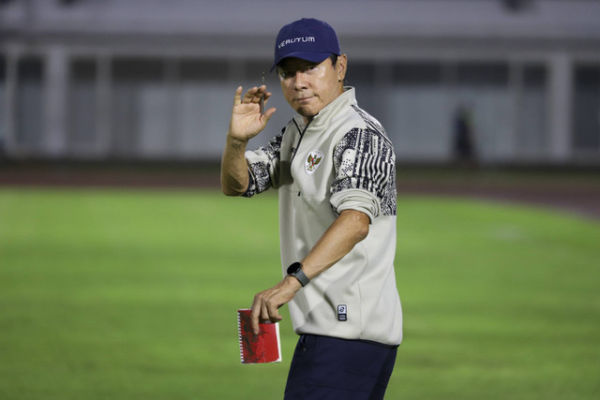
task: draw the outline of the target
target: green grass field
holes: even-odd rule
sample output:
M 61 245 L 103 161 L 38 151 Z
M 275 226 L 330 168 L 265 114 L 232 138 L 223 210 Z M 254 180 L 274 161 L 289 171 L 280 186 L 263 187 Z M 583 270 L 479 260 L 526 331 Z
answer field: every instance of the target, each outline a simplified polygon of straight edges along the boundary
M 237 339 L 235 308 L 250 306 L 253 294 L 280 280 L 276 197 L 268 194 L 253 200 L 227 198 L 213 191 L 17 189 L 0 189 L 0 399 L 14 400 L 29 399 L 281 399 L 295 339 L 284 307 L 282 329 L 283 363 L 266 365 L 240 365 Z M 399 200 L 396 272 L 405 314 L 405 340 L 399 349 L 396 366 L 387 399 L 600 399 L 600 224 L 556 212 L 468 200 L 408 197 Z

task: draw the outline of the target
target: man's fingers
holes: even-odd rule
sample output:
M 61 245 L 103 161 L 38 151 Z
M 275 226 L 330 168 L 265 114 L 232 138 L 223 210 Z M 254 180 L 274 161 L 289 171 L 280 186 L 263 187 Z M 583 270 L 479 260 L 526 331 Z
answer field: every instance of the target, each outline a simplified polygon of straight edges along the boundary
M 238 86 L 238 87 L 235 92 L 234 99 L 234 106 L 240 104 L 241 104 L 241 94 L 243 89 L 242 86 Z
M 243 98 L 243 103 L 257 102 L 253 100 L 258 96 L 257 95 L 259 88 L 255 87 L 253 87 L 246 92 Z M 259 96 L 257 97 L 259 98 L 261 97 Z
M 260 321 L 264 322 L 269 321 L 269 314 L 267 306 L 265 302 L 264 301 L 261 308 Z
M 290 293 L 289 290 L 282 290 L 283 280 L 281 283 L 272 288 L 256 294 L 253 301 L 251 316 L 252 320 L 252 328 L 255 335 L 260 334 L 260 328 L 259 323 L 269 321 L 274 323 L 282 320 L 283 319 L 278 310 L 281 306 L 293 298 L 294 293 Z M 262 116 L 269 118 L 275 112 L 275 108 L 271 108 Z
M 264 97 L 264 93 L 260 92 L 256 92 L 255 95 L 249 100 L 253 103 L 259 103 Z
M 262 305 L 260 299 L 256 295 L 252 306 L 251 319 L 251 323 L 252 329 L 254 334 L 257 335 L 259 334 L 259 316 L 261 312 Z
M 254 87 L 248 90 L 245 94 L 243 98 L 243 103 L 259 103 L 261 100 L 266 99 L 272 94 L 266 91 L 266 85 L 263 85 L 259 87 Z
M 262 98 L 262 105 L 264 111 L 264 108 L 267 104 L 272 94 L 269 92 L 265 92 Z

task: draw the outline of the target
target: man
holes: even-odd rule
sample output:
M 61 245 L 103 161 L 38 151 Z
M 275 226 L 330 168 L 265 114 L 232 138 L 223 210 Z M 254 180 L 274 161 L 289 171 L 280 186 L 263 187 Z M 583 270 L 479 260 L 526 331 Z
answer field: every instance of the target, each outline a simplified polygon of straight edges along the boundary
M 272 107 L 262 113 L 262 101 L 266 102 L 271 96 L 265 85 L 252 88 L 242 96 L 242 87 L 237 88 L 222 162 L 221 181 L 224 194 L 251 196 L 273 187 L 279 190 L 281 254 L 284 277 L 276 286 L 256 294 L 252 307 L 253 329 L 257 334 L 259 321 L 280 321 L 278 307 L 288 303 L 294 329 L 300 336 L 292 362 L 285 391 L 285 399 L 382 399 L 394 365 L 396 350 L 402 339 L 402 318 L 393 265 L 396 236 L 395 158 L 392 145 L 380 124 L 356 104 L 354 88 L 343 86 L 348 57 L 341 53 L 336 33 L 327 23 L 314 19 L 302 19 L 284 26 L 276 37 L 274 66 L 278 73 L 284 97 L 297 114 L 268 145 L 255 151 L 245 151 L 248 140 L 262 131 L 276 110 Z

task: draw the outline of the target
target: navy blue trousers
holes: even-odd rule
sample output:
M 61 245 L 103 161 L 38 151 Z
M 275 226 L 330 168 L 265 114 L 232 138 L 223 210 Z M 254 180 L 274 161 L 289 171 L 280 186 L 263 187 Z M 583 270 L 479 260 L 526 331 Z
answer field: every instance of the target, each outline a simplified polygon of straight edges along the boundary
M 373 342 L 358 340 L 347 340 L 323 336 L 307 335 L 301 335 L 295 350 L 288 377 L 284 400 L 370 400 L 383 399 L 388 382 L 394 367 L 396 356 L 397 346 L 390 346 Z

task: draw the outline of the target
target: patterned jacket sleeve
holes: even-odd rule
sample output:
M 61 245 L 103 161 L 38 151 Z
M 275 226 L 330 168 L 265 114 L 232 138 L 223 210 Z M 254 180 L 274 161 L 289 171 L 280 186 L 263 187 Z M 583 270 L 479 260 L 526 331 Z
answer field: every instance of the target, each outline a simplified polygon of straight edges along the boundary
M 273 186 L 277 186 L 280 156 L 280 151 L 284 128 L 281 134 L 275 137 L 265 146 L 253 151 L 247 151 L 245 155 L 248 166 L 249 180 L 249 185 L 247 190 L 242 196 L 250 197 L 262 192 Z
M 335 177 L 330 189 L 331 195 L 330 203 L 337 214 L 346 209 L 354 209 L 366 213 L 372 221 L 380 215 L 396 215 L 395 157 L 392 144 L 384 133 L 370 127 L 361 129 L 355 128 L 346 133 L 334 149 L 334 159 Z

